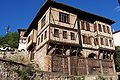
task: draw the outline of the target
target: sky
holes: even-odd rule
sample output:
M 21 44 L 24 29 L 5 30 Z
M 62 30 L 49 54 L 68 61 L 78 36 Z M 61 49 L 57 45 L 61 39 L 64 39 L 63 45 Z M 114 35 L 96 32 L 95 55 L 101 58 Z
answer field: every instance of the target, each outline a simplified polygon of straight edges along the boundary
M 0 35 L 5 35 L 6 31 L 5 27 L 10 26 L 10 31 L 13 32 L 17 32 L 17 29 L 22 28 L 28 28 L 30 24 L 36 15 L 41 6 L 43 5 L 46 0 L 0 0 Z M 90 13 L 105 17 L 111 19 L 115 21 L 115 22 L 117 22 L 112 25 L 113 31 L 115 31 L 120 30 L 120 7 L 118 3 L 118 0 L 55 0 L 55 1 L 63 3 L 74 7 Z

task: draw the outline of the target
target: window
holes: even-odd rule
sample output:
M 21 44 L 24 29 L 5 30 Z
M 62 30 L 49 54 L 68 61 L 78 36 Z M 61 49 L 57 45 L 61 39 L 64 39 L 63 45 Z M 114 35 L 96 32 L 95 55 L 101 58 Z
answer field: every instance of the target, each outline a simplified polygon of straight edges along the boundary
M 108 46 L 108 39 L 105 39 L 106 46 Z
M 69 23 L 69 14 L 64 14 L 66 13 L 59 12 L 59 21 L 65 23 Z
M 45 26 L 46 20 L 46 15 L 42 18 L 41 23 L 41 28 L 43 28 L 44 24 Z
M 59 37 L 59 30 L 58 29 L 54 29 L 54 37 Z
M 102 45 L 104 45 L 103 38 L 100 38 L 101 44 Z
M 67 39 L 67 31 L 63 31 L 63 38 L 66 39 Z
M 40 42 L 40 38 L 38 38 L 38 46 Z
M 112 40 L 109 40 L 110 46 L 111 47 L 113 47 Z
M 83 35 L 83 43 L 86 44 L 87 43 L 87 39 L 85 35 Z
M 94 44 L 97 45 L 99 44 L 98 39 L 99 38 L 95 38 L 94 40 Z
M 95 23 L 94 26 L 94 32 L 97 31 L 97 27 Z
M 99 31 L 102 32 L 102 28 L 100 23 L 99 25 L 98 23 Z
M 103 30 L 106 34 L 106 28 L 104 24 L 103 26 Z
M 71 33 L 73 32 L 69 33 L 71 34 L 71 40 L 75 40 L 75 33 Z
M 90 31 L 90 26 L 89 22 L 86 22 L 86 30 L 89 31 Z
M 41 36 L 41 42 L 43 42 L 43 33 Z
M 92 44 L 91 40 L 91 37 L 87 37 L 87 44 L 91 44 L 90 45 Z
M 83 43 L 86 44 L 92 44 L 91 41 L 91 37 L 90 37 L 83 35 Z
M 107 25 L 107 32 L 110 33 L 110 29 Z
M 44 38 L 45 40 L 47 37 L 47 31 L 45 31 Z
M 84 30 L 85 30 L 85 22 L 83 21 L 81 21 L 81 29 Z

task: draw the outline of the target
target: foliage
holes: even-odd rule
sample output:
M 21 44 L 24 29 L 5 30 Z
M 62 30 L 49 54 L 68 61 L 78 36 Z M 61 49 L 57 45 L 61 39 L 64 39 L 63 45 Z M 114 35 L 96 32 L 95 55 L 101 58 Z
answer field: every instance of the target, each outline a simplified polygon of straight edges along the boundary
M 28 77 L 33 75 L 33 74 L 31 65 L 28 65 L 28 67 L 26 67 L 21 70 L 15 70 L 16 73 L 17 71 L 18 77 L 20 77 L 21 80 L 29 80 L 30 77 Z
M 98 76 L 97 80 L 108 80 L 108 79 L 102 76 Z
M 0 46 L 5 46 L 6 44 L 13 48 L 17 48 L 18 46 L 19 40 L 19 36 L 17 32 L 10 32 L 5 35 L 3 36 L 0 36 Z
M 83 76 L 79 76 L 75 77 L 75 80 L 85 80 L 85 77 Z
M 115 47 L 115 59 L 114 57 L 115 61 L 116 71 L 120 72 L 120 46 L 116 46 L 118 47 Z

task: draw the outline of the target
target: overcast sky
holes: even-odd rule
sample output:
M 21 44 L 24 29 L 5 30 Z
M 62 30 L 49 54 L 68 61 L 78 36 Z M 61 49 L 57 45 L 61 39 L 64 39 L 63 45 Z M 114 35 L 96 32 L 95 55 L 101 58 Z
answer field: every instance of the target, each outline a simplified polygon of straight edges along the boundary
M 33 19 L 42 5 L 45 1 L 46 0 L 0 0 L 0 35 L 4 35 L 5 33 L 5 27 L 9 25 L 10 26 L 10 30 L 13 31 L 17 31 L 18 28 L 28 28 Z M 88 12 L 101 16 L 111 19 L 115 21 L 116 21 L 116 23 L 112 25 L 112 26 L 115 31 L 120 30 L 120 6 L 119 8 L 117 0 L 54 0 L 71 6 L 72 6 Z

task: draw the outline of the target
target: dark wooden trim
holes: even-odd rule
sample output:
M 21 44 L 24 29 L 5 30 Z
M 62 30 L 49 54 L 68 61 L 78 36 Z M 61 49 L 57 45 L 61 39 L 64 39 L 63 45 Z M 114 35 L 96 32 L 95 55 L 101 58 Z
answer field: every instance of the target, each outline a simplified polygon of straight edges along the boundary
M 47 25 L 46 26 L 37 36 L 37 37 L 41 35 L 43 31 L 44 33 L 45 29 L 49 27 L 49 24 Z
M 98 51 L 99 49 L 92 48 L 86 47 L 82 47 L 82 49 L 85 49 L 94 50 Z
M 73 47 L 77 47 L 76 48 L 81 46 L 79 44 L 69 43 L 62 42 L 51 40 L 50 39 L 50 43 L 59 45 L 64 46 L 66 46 L 71 47 L 69 46 Z
M 70 28 L 63 26 L 58 25 L 50 23 L 50 27 L 54 27 L 62 29 L 70 30 L 78 32 L 77 31 L 77 29 Z

